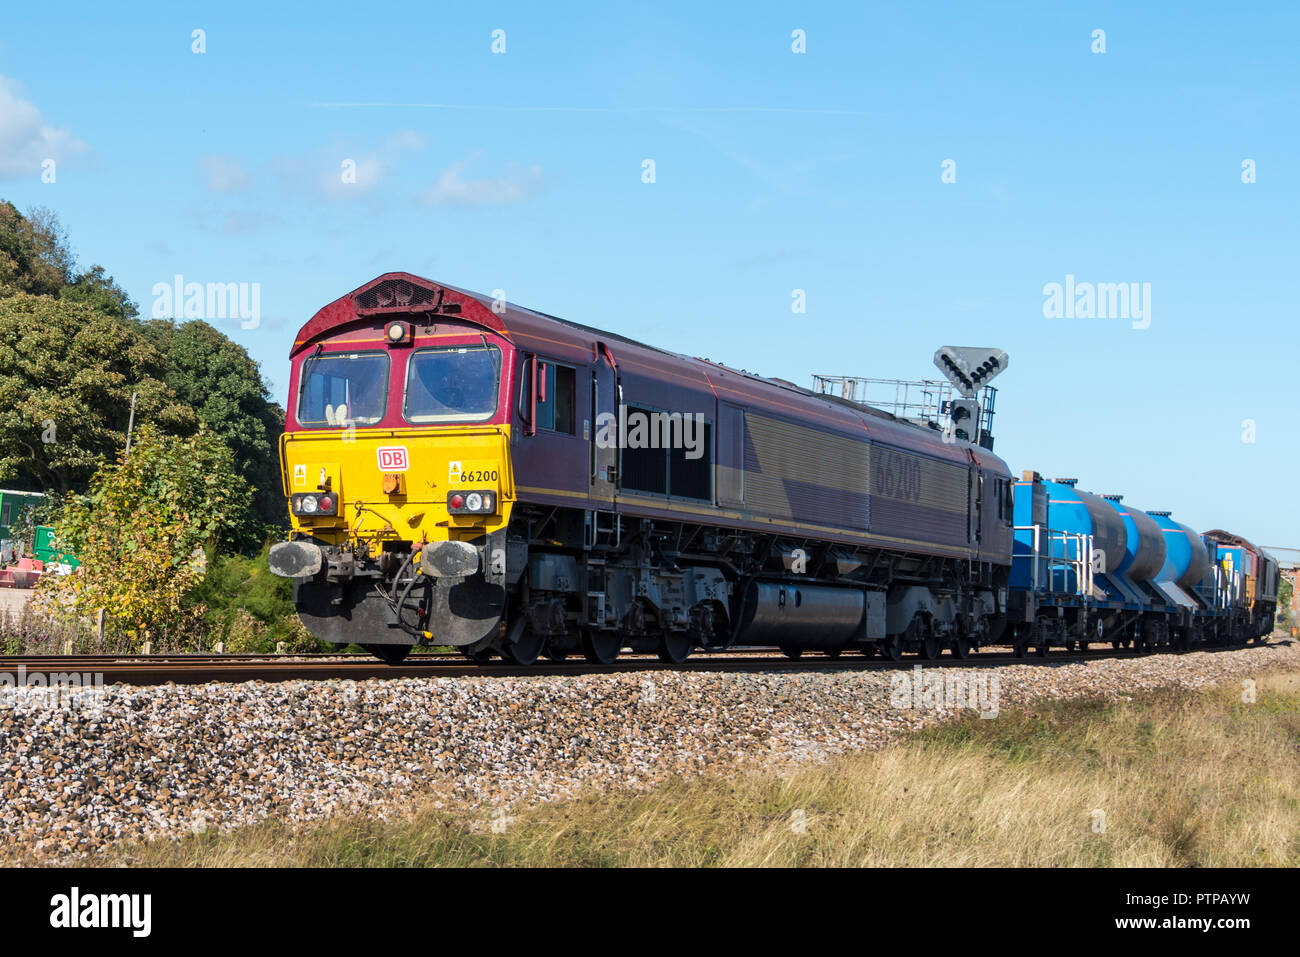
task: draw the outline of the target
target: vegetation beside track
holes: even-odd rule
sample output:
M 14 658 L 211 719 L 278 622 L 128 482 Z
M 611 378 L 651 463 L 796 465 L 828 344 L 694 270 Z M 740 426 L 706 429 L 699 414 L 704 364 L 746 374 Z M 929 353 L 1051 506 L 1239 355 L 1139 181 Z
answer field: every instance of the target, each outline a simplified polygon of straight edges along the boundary
M 138 651 L 147 640 L 156 651 L 206 650 L 220 640 L 246 651 L 270 651 L 283 640 L 295 651 L 319 645 L 259 595 L 269 589 L 257 579 L 259 546 L 269 537 L 280 539 L 288 522 L 279 473 L 277 442 L 285 420 L 256 364 L 245 349 L 209 322 L 140 317 L 140 309 L 100 265 L 82 269 L 57 216 L 39 207 L 24 214 L 0 199 L 0 484 L 48 494 L 49 499 L 20 522 L 17 539 L 30 551 L 36 523 L 54 525 L 60 545 L 84 564 L 78 575 L 60 581 L 46 575 L 41 590 L 55 593 L 20 616 L 0 614 L 0 651 L 37 654 L 72 645 L 83 652 Z M 201 584 L 224 564 L 223 590 Z
M 527 809 L 505 818 L 423 807 L 394 822 L 352 816 L 301 828 L 273 821 L 223 834 L 210 833 L 119 848 L 87 863 L 133 863 L 146 866 L 1178 866 L 1295 866 L 1300 863 L 1300 671 L 1260 677 L 1252 704 L 1237 684 L 1203 692 L 1169 689 L 1120 700 L 1079 699 L 1002 712 L 995 719 L 965 718 L 934 726 L 880 750 L 774 772 L 674 780 L 644 793 L 616 792 Z

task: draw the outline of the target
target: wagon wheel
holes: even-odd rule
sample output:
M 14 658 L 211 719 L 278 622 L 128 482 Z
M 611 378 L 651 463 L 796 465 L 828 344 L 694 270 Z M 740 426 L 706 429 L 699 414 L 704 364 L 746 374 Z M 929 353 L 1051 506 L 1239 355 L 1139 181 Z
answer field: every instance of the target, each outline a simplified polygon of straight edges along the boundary
M 690 635 L 684 632 L 678 632 L 666 631 L 661 638 L 658 650 L 658 656 L 661 661 L 675 664 L 679 664 L 685 661 L 693 651 L 694 643 Z
M 602 632 L 595 629 L 583 629 L 582 636 L 582 645 L 585 658 L 589 663 L 607 665 L 611 664 L 618 658 L 622 645 L 622 636 L 616 632 Z
M 903 634 L 900 633 L 886 639 L 887 640 L 881 645 L 884 656 L 893 661 L 897 661 L 901 660 L 903 653 L 904 641 Z
M 402 663 L 412 649 L 412 645 L 375 644 L 361 646 L 366 652 L 390 665 L 396 665 Z
M 502 651 L 502 657 L 509 662 L 526 666 L 534 664 L 542 653 L 547 643 L 545 635 L 537 632 L 530 627 L 526 615 L 520 614 L 513 623 Z
M 937 636 L 929 635 L 922 639 L 920 650 L 921 656 L 927 660 L 935 660 L 941 655 L 941 641 Z

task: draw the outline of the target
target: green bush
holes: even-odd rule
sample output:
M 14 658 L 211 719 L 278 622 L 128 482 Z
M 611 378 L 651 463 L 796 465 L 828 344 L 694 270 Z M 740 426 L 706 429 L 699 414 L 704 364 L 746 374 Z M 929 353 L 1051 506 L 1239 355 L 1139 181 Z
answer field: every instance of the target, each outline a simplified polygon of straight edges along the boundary
M 205 606 L 206 642 L 210 647 L 219 641 L 224 642 L 226 651 L 232 653 L 274 652 L 277 642 L 285 642 L 288 650 L 302 652 L 323 650 L 326 646 L 311 635 L 300 622 L 293 603 L 292 581 L 270 573 L 268 562 L 270 545 L 268 541 L 257 555 L 250 557 L 239 555 L 220 556 L 209 565 L 207 574 L 196 594 L 197 600 Z

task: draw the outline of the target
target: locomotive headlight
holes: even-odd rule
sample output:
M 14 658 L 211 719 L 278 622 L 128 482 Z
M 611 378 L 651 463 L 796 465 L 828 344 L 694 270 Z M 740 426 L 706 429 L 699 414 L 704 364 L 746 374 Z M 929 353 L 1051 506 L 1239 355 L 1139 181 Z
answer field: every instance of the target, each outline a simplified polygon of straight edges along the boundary
M 336 493 L 316 493 L 294 494 L 291 499 L 291 512 L 297 516 L 337 516 L 339 504 L 337 494 Z
M 494 512 L 496 504 L 495 492 L 487 490 L 453 492 L 448 495 L 447 503 L 449 512 L 456 514 L 473 514 L 486 515 Z

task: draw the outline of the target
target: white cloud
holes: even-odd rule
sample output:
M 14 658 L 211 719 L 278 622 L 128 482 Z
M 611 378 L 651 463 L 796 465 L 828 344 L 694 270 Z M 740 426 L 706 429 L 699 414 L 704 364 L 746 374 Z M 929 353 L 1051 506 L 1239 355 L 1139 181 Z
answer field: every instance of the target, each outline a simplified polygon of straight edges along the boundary
M 318 186 L 329 199 L 367 193 L 396 170 L 402 152 L 422 153 L 427 146 L 428 136 L 409 130 L 400 130 L 387 137 L 377 152 L 364 153 L 343 151 L 325 160 L 325 169 L 318 178 Z
M 25 99 L 20 85 L 0 75 L 0 178 L 40 177 L 42 161 L 49 159 L 59 162 L 74 153 L 88 151 L 88 146 L 66 129 L 56 128 L 48 124 L 34 105 Z
M 523 201 L 537 191 L 542 179 L 541 169 L 537 165 L 521 169 L 513 166 L 505 176 L 468 179 L 462 178 L 463 171 L 482 154 L 477 154 L 454 164 L 441 173 L 436 182 L 420 196 L 421 200 L 430 205 L 464 206 L 473 205 L 506 205 Z
M 205 179 L 209 190 L 218 193 L 229 193 L 247 190 L 252 185 L 252 179 L 239 160 L 233 157 L 218 155 L 206 155 L 199 160 L 199 168 Z

